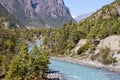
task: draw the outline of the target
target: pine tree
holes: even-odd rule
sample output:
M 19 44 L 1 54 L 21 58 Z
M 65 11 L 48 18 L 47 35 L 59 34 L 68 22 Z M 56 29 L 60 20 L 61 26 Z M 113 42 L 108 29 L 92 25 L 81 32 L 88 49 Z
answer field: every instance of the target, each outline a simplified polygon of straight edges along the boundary
M 12 80 L 16 79 L 19 80 L 23 80 L 25 77 L 26 72 L 27 74 L 27 65 L 26 67 L 27 63 L 27 58 L 28 60 L 27 51 L 27 47 L 28 46 L 24 45 L 22 47 L 21 45 L 20 53 L 16 56 L 14 57 L 9 67 L 9 69 L 5 77 L 7 79 L 14 79 Z
M 31 80 L 36 80 L 41 79 L 41 78 L 44 73 L 48 68 L 49 61 L 47 56 L 48 56 L 47 52 L 44 51 L 40 49 L 39 49 L 36 45 L 30 53 L 28 53 L 27 47 L 28 46 L 24 45 L 22 47 L 21 45 L 20 53 L 13 59 L 11 65 L 10 63 L 9 71 L 8 71 L 6 76 L 5 77 L 6 79 L 10 79 L 15 80 L 13 79 L 22 80 L 26 79 Z

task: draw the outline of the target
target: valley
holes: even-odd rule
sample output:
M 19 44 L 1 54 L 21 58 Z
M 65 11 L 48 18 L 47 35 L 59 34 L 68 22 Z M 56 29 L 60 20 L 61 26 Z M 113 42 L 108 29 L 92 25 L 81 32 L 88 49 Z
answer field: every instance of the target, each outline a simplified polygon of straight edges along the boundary
M 25 0 L 27 1 L 21 0 L 22 1 L 15 0 L 11 0 L 10 2 L 7 0 L 0 0 L 0 11 L 1 9 L 0 16 L 0 79 L 10 80 L 44 80 L 44 73 L 51 68 L 57 67 L 54 69 L 57 69 L 58 65 L 55 65 L 60 63 L 63 64 L 59 67 L 64 67 L 61 69 L 65 69 L 64 66 L 65 62 L 75 63 L 74 64 L 67 64 L 71 66 L 67 67 L 73 69 L 72 65 L 77 66 L 78 68 L 78 65 L 73 65 L 75 64 L 79 64 L 79 68 L 76 69 L 81 69 L 80 65 L 85 66 L 83 67 L 88 66 L 96 69 L 96 68 L 101 70 L 99 71 L 110 70 L 106 73 L 113 76 L 116 71 L 115 76 L 119 76 L 114 80 L 118 80 L 120 76 L 119 77 L 120 69 L 120 20 L 120 2 L 119 0 L 115 0 L 115 1 L 109 4 L 102 7 L 102 8 L 91 14 L 86 18 L 79 22 L 74 22 L 76 21 L 72 18 L 69 10 L 65 5 L 63 0 L 49 0 L 51 1 L 45 0 Z M 101 78 L 99 79 L 95 79 L 96 80 L 100 80 L 104 78 L 103 80 L 113 80 L 114 77 L 109 77 L 109 75 L 101 75 L 104 73 L 101 73 L 97 75 L 90 78 L 94 80 L 94 77 L 98 76 Z M 86 77 L 87 72 L 83 76 L 83 78 Z M 74 72 L 72 71 L 72 72 L 76 74 L 76 73 L 80 74 L 76 71 Z M 69 70 L 63 73 L 63 74 L 67 72 L 71 71 L 72 70 Z M 87 69 L 88 70 L 92 71 L 91 70 L 91 68 Z M 94 72 L 99 73 L 98 69 L 97 72 L 96 71 Z M 82 80 L 89 80 L 87 79 L 86 78 Z M 81 75 L 77 75 L 78 78 Z M 70 80 L 73 78 L 67 78 Z M 110 71 L 115 71 L 113 72 L 108 72 Z M 91 72 L 88 74 L 92 74 Z M 48 66 L 51 65 L 52 67 Z M 60 71 L 63 72 L 64 70 Z M 55 62 L 58 61 L 57 63 Z M 103 76 L 108 76 L 106 77 Z

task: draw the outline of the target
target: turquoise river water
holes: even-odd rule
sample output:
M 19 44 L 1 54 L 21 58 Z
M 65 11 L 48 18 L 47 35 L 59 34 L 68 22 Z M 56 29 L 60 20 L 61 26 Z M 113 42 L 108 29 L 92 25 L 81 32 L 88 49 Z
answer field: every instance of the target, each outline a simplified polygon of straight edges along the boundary
M 60 71 L 60 74 L 64 75 L 64 77 L 68 80 L 120 80 L 120 74 L 108 71 L 105 71 L 100 69 L 96 69 L 89 67 L 82 66 L 75 64 L 64 62 L 59 61 L 51 59 L 50 60 L 51 64 L 49 66 L 50 69 Z
M 112 72 L 106 71 L 100 69 L 96 69 L 89 67 L 87 67 L 75 64 L 64 62 L 59 61 L 51 59 L 50 60 L 51 64 L 49 64 L 49 67 L 50 69 L 60 71 L 60 75 L 61 74 L 66 78 L 64 79 L 71 80 L 120 80 L 120 74 Z M 38 41 L 36 44 L 39 48 L 42 43 L 41 42 L 41 41 Z M 28 51 L 32 51 L 30 50 L 32 49 L 34 45 L 32 45 L 28 47 Z

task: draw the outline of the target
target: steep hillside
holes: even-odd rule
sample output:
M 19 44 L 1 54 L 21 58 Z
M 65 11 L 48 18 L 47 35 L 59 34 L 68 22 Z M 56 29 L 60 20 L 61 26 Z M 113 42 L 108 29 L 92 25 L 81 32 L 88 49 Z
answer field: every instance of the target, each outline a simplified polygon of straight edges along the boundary
M 71 17 L 69 9 L 66 7 L 63 1 L 64 0 L 9 0 L 11 1 L 7 0 L 0 0 L 0 2 L 8 11 L 14 15 L 19 19 L 25 24 L 30 27 L 59 27 L 63 25 L 65 23 L 71 20 L 73 21 L 72 17 Z
M 120 20 L 119 22 L 120 18 L 120 1 L 118 0 L 114 1 L 114 2 L 110 4 L 105 6 L 96 12 L 91 16 L 84 21 L 79 23 L 79 25 L 81 29 L 81 31 L 85 32 L 86 35 L 87 33 L 87 38 L 99 38 L 101 39 L 113 34 L 120 34 Z
M 11 28 L 15 27 L 20 28 L 24 27 L 25 26 L 12 15 L 7 11 L 6 10 L 0 3 L 0 18 L 4 18 L 6 22 L 5 21 L 6 27 Z
M 115 0 L 113 3 L 103 6 L 101 9 L 96 12 L 90 17 L 89 16 L 88 20 L 92 20 L 95 21 L 99 19 L 109 19 L 114 18 L 119 16 L 120 5 L 120 1 L 119 0 Z

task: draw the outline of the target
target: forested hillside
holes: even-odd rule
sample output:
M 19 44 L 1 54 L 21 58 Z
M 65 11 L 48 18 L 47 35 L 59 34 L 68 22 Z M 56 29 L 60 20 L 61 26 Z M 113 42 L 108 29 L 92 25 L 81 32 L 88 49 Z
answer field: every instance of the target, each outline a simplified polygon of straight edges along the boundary
M 112 3 L 103 7 L 103 8 L 99 10 L 90 17 L 88 18 L 84 21 L 80 23 L 79 24 L 80 27 L 82 31 L 86 33 L 88 38 L 94 38 L 92 37 L 96 38 L 100 38 L 101 39 L 106 37 L 110 35 L 116 34 L 120 34 L 120 20 L 119 22 L 120 18 L 120 1 L 118 0 L 117 0 Z

